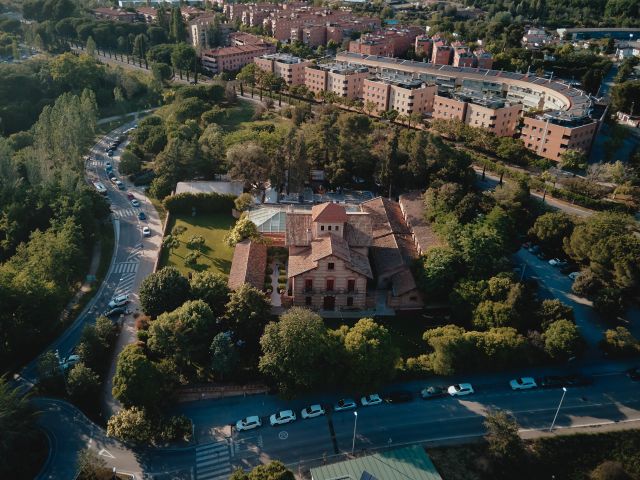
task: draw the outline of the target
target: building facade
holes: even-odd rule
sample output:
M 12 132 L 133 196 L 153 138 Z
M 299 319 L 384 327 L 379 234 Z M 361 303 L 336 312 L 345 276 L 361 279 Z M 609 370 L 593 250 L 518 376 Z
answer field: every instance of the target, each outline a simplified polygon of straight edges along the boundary
M 277 77 L 282 78 L 289 85 L 301 85 L 305 83 L 305 68 L 311 64 L 311 62 L 291 55 L 278 53 L 267 54 L 260 57 L 256 57 L 254 61 L 259 68 L 265 71 L 274 73 Z
M 436 91 L 435 85 L 428 85 L 418 79 L 414 79 L 406 76 L 380 76 L 380 77 L 365 79 L 363 89 L 363 102 L 373 102 L 376 106 L 377 113 L 394 110 L 403 115 L 407 116 L 413 114 L 424 114 L 433 110 L 434 99 Z
M 364 81 L 369 76 L 369 72 L 368 68 L 360 66 L 355 66 L 345 63 L 334 63 L 332 64 L 323 64 L 313 65 L 305 67 L 305 84 L 309 90 L 317 94 L 323 92 L 332 92 L 340 97 L 353 99 L 362 98 Z

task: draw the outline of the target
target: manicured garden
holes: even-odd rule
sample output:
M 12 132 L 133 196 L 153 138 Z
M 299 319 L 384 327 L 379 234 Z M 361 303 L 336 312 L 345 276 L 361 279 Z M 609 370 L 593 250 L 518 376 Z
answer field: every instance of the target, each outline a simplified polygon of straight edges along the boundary
M 172 266 L 178 269 L 184 276 L 191 272 L 207 270 L 228 275 L 230 270 L 233 254 L 233 248 L 228 246 L 224 241 L 224 237 L 236 221 L 230 214 L 216 213 L 207 213 L 194 216 L 186 214 L 171 214 L 170 222 L 167 233 L 177 240 L 175 248 L 163 248 L 161 266 Z M 194 262 L 189 263 L 189 258 L 193 258 L 195 253 L 197 257 Z M 199 242 L 199 237 L 205 241 L 201 244 L 194 248 Z M 196 239 L 195 244 L 192 239 Z

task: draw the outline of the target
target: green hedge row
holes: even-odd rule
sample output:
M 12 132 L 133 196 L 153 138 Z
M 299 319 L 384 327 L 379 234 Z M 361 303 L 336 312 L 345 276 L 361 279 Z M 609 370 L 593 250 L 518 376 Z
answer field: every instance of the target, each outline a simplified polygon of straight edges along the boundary
M 195 207 L 197 213 L 230 213 L 234 206 L 234 200 L 236 197 L 232 195 L 222 195 L 215 193 L 180 193 L 180 194 L 168 196 L 163 201 L 164 207 L 171 213 L 190 214 Z

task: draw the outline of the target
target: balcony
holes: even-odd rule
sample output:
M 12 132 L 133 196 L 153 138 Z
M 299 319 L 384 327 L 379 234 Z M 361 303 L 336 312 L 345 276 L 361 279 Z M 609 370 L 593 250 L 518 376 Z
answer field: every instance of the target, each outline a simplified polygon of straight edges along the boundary
M 328 296 L 340 294 L 351 295 L 357 295 L 367 293 L 361 291 L 357 289 L 351 290 L 345 288 L 339 289 L 334 288 L 333 290 L 321 289 L 313 289 L 315 288 L 308 289 L 304 288 L 302 293 L 309 295 L 324 295 Z

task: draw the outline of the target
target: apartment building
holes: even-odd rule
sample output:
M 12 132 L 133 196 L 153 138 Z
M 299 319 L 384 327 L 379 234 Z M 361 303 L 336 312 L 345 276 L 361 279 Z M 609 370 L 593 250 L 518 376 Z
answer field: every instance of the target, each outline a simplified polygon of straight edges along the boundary
M 487 52 L 483 49 L 476 49 L 474 52 L 475 59 L 474 66 L 480 69 L 484 69 L 491 70 L 493 66 L 493 57 L 491 53 Z
M 311 62 L 288 54 L 276 53 L 263 55 L 254 59 L 254 61 L 259 68 L 265 71 L 274 73 L 278 78 L 283 78 L 288 85 L 301 85 L 305 83 L 305 68 L 311 64 Z
M 391 56 L 400 56 L 405 54 L 414 43 L 417 36 L 423 32 L 422 27 L 407 27 L 405 28 L 390 28 L 372 33 L 362 35 L 358 40 L 354 40 L 349 43 L 349 51 L 355 53 L 368 55 Z
M 468 47 L 461 46 L 454 49 L 453 58 L 453 65 L 457 67 L 474 67 L 476 62 L 476 57 L 473 55 Z
M 427 34 L 416 36 L 414 43 L 414 48 L 416 55 L 423 57 L 428 61 L 431 57 L 433 46 L 433 41 Z
M 333 92 L 340 97 L 353 99 L 362 97 L 364 81 L 369 75 L 369 71 L 367 67 L 355 65 L 351 65 L 347 63 L 334 63 L 326 64 L 312 65 L 305 67 L 305 84 L 309 90 L 317 94 L 326 91 Z
M 588 154 L 598 128 L 598 122 L 587 118 L 579 119 L 564 115 L 560 112 L 549 112 L 542 115 L 524 116 L 520 136 L 526 147 L 543 157 L 555 161 L 559 161 L 563 153 L 568 150 L 578 150 Z
M 365 79 L 363 91 L 363 102 L 374 102 L 378 113 L 394 110 L 406 116 L 416 113 L 421 114 L 432 112 L 436 90 L 436 85 L 428 85 L 421 80 L 408 76 L 395 75 L 391 76 L 382 76 Z
M 201 61 L 203 68 L 214 74 L 229 71 L 236 71 L 248 64 L 253 62 L 254 58 L 275 51 L 275 46 L 268 47 L 257 45 L 243 45 L 237 46 L 223 47 L 202 51 Z
M 438 93 L 434 99 L 432 118 L 467 120 L 473 125 L 477 119 L 479 127 L 492 129 L 498 135 L 511 135 L 514 114 L 518 104 L 524 117 L 520 136 L 526 147 L 544 157 L 557 161 L 563 152 L 569 149 L 577 149 L 588 152 L 598 129 L 598 119 L 591 118 L 593 105 L 591 97 L 580 90 L 562 81 L 540 78 L 530 74 L 489 70 L 479 70 L 385 57 L 366 56 L 344 52 L 336 54 L 335 60 L 368 67 L 374 73 L 409 75 L 438 86 Z M 454 97 L 457 91 L 476 98 L 475 103 L 497 111 L 496 113 L 472 107 L 473 115 L 467 116 L 469 99 Z M 500 99 L 505 103 L 504 107 L 495 108 L 482 103 L 485 97 L 489 99 Z M 545 114 L 535 116 L 527 115 L 526 110 L 542 110 Z M 480 121 L 495 116 L 494 124 Z
M 92 10 L 93 16 L 98 19 L 102 19 L 114 21 L 118 21 L 126 23 L 133 23 L 137 21 L 139 17 L 138 12 L 132 12 L 120 9 L 103 7 Z
M 190 43 L 195 47 L 201 46 L 205 48 L 209 46 L 209 42 L 208 33 L 211 26 L 217 21 L 215 14 L 211 15 L 205 15 L 199 16 L 188 22 L 188 34 Z M 223 45 L 229 43 L 229 35 L 231 32 L 231 25 L 224 23 L 219 23 L 218 27 L 221 33 Z
M 434 40 L 431 57 L 431 63 L 438 65 L 447 65 L 451 64 L 452 59 L 453 55 L 453 48 L 449 45 L 443 40 Z

